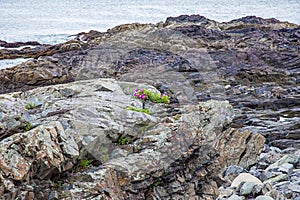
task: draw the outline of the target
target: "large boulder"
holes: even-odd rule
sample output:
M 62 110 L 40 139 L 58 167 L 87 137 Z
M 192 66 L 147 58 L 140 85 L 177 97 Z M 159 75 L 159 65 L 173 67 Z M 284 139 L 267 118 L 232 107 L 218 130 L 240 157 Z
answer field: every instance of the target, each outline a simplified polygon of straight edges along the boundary
M 95 79 L 75 82 L 67 84 L 42 87 L 24 92 L 1 95 L 1 132 L 0 155 L 2 159 L 0 164 L 1 190 L 2 195 L 8 198 L 23 195 L 33 195 L 39 199 L 55 196 L 82 199 L 90 196 L 117 199 L 141 199 L 150 198 L 171 199 L 194 198 L 213 199 L 218 196 L 217 185 L 216 181 L 221 168 L 233 164 L 239 164 L 245 167 L 251 166 L 263 146 L 265 140 L 262 136 L 245 131 L 241 131 L 227 128 L 234 118 L 233 109 L 227 101 L 218 101 L 214 100 L 198 103 L 172 103 L 168 105 L 160 104 L 146 103 L 146 107 L 150 110 L 151 114 L 129 110 L 129 106 L 141 107 L 141 102 L 131 96 L 137 88 L 147 88 L 157 93 L 161 93 L 150 85 L 141 84 L 130 82 L 121 82 L 111 79 Z M 81 170 L 79 160 L 92 159 L 92 164 Z M 61 188 L 54 187 L 48 180 L 61 184 Z M 8 119 L 14 119 L 15 126 L 9 126 Z M 120 142 L 126 138 L 127 142 Z

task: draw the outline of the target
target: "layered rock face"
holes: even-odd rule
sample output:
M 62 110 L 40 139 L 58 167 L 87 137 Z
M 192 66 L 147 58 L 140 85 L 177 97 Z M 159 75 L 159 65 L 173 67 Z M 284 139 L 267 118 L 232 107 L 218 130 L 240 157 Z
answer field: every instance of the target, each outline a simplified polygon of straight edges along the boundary
M 203 103 L 185 104 L 172 103 L 168 105 L 156 104 L 148 104 L 151 115 L 126 109 L 131 105 L 139 106 L 140 102 L 132 97 L 132 92 L 137 88 L 149 88 L 159 93 L 156 89 L 150 86 L 128 82 L 120 82 L 110 79 L 95 79 L 86 81 L 78 81 L 73 83 L 39 88 L 21 93 L 1 95 L 1 122 L 2 126 L 1 133 L 2 138 L 0 151 L 1 159 L 0 171 L 2 186 L 1 195 L 8 199 L 18 196 L 24 196 L 28 199 L 30 195 L 37 199 L 44 199 L 56 194 L 59 199 L 65 197 L 76 199 L 81 199 L 89 197 L 99 198 L 126 199 L 130 198 L 137 199 L 154 198 L 159 199 L 202 198 L 213 199 L 217 197 L 216 179 L 221 168 L 231 164 L 239 164 L 246 167 L 255 163 L 256 159 L 264 144 L 264 137 L 258 134 L 225 127 L 230 124 L 234 116 L 232 107 L 225 101 L 215 101 L 211 100 Z M 91 158 L 95 165 L 87 170 L 75 171 L 77 160 L 83 158 Z M 56 189 L 50 181 L 63 183 L 66 188 Z M 124 144 L 120 143 L 120 138 L 127 138 L 128 142 Z M 232 134 L 237 139 L 231 141 Z
M 299 148 L 299 68 L 300 64 L 299 53 L 300 30 L 298 25 L 283 22 L 273 19 L 264 19 L 256 17 L 247 17 L 224 23 L 219 23 L 201 16 L 184 16 L 168 18 L 165 23 L 151 24 L 131 24 L 118 26 L 103 33 L 95 31 L 78 34 L 77 40 L 53 46 L 48 50 L 37 51 L 33 57 L 38 57 L 15 67 L 0 71 L 1 87 L 1 93 L 29 89 L 41 86 L 68 82 L 80 79 L 101 78 L 111 77 L 126 81 L 145 82 L 162 86 L 171 90 L 176 93 L 187 88 L 192 88 L 191 98 L 202 100 L 220 98 L 229 100 L 237 111 L 235 122 L 236 127 L 243 127 L 262 133 L 273 146 L 284 148 L 291 146 Z M 30 57 L 30 54 L 17 53 L 19 57 Z M 1 50 L 2 55 L 6 55 L 5 50 Z
M 235 164 L 243 168 L 240 173 L 254 165 L 265 170 L 269 166 L 262 166 L 264 156 L 257 164 L 257 159 L 266 140 L 264 153 L 273 154 L 269 147 L 284 149 L 290 148 L 285 152 L 295 152 L 299 149 L 300 65 L 300 29 L 298 25 L 271 19 L 264 19 L 256 17 L 247 17 L 224 23 L 220 23 L 198 15 L 170 17 L 164 23 L 152 24 L 130 24 L 118 26 L 104 33 L 93 31 L 78 34 L 75 40 L 52 46 L 33 44 L 37 46 L 23 49 L 0 49 L 0 58 L 32 57 L 33 59 L 12 68 L 0 70 L 0 93 L 16 92 L 1 95 L 0 125 L 1 153 L 0 179 L 2 184 L 1 194 L 8 198 L 20 197 L 42 199 L 84 198 L 125 199 L 213 199 L 226 197 L 216 189 L 228 181 L 226 175 L 220 175 L 221 169 Z M 169 105 L 153 104 L 148 105 L 152 113 L 148 114 L 126 110 L 130 104 L 141 108 L 141 103 L 131 97 L 136 88 L 149 88 L 158 93 L 166 93 L 171 97 Z M 87 169 L 82 169 L 79 160 L 93 159 L 91 166 Z M 299 166 L 299 157 L 296 162 L 290 163 L 296 170 Z M 269 162 L 270 165 L 280 159 L 279 154 L 276 159 Z M 124 138 L 130 140 L 125 144 L 121 144 Z

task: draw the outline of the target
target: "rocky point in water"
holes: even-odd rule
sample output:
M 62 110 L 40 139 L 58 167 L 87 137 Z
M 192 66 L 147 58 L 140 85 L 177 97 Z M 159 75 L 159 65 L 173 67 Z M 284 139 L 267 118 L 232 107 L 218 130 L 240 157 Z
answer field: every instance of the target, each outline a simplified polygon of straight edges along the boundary
M 0 195 L 5 199 L 205 199 L 299 199 L 300 95 L 300 25 L 252 16 L 221 23 L 196 15 L 183 15 L 178 17 L 169 17 L 166 21 L 155 24 L 123 24 L 104 32 L 93 31 L 77 34 L 75 40 L 55 45 L 44 45 L 32 42 L 12 45 L 1 40 L 0 59 L 34 58 L 14 67 L 0 70 L 1 85 L 0 90 L 0 158 Z M 169 105 L 148 103 L 151 115 L 127 109 L 131 105 L 141 107 L 141 102 L 131 96 L 137 88 L 148 88 L 157 93 L 165 93 L 171 97 Z M 24 48 L 11 49 L 6 47 L 18 47 L 28 45 Z

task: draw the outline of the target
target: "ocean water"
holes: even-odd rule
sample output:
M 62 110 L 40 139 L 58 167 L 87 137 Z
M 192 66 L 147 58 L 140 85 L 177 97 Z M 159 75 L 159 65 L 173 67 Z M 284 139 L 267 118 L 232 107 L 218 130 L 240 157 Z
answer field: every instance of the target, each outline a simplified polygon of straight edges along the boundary
M 64 42 L 71 38 L 68 36 L 84 31 L 95 30 L 104 31 L 117 25 L 134 22 L 147 23 L 155 23 L 166 20 L 168 16 L 178 16 L 184 14 L 199 14 L 211 19 L 222 22 L 250 15 L 254 15 L 266 18 L 276 18 L 283 21 L 287 21 L 300 24 L 300 0 L 253 0 L 249 1 L 241 0 L 120 0 L 116 1 L 106 0 L 27 0 L 0 0 L 0 40 L 11 42 L 16 41 L 36 41 L 43 43 L 54 44 Z M 0 63 L 0 69 L 7 66 L 15 65 L 14 61 L 1 60 Z

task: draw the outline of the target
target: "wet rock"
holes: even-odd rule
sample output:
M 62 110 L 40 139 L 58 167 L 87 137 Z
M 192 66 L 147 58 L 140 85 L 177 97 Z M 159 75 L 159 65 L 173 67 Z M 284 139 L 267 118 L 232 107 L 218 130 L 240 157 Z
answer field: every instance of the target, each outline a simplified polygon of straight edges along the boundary
M 21 42 L 11 42 L 13 43 L 7 42 L 0 40 L 0 47 L 9 48 L 16 48 L 24 46 L 37 46 L 41 45 L 41 44 L 35 41 Z

